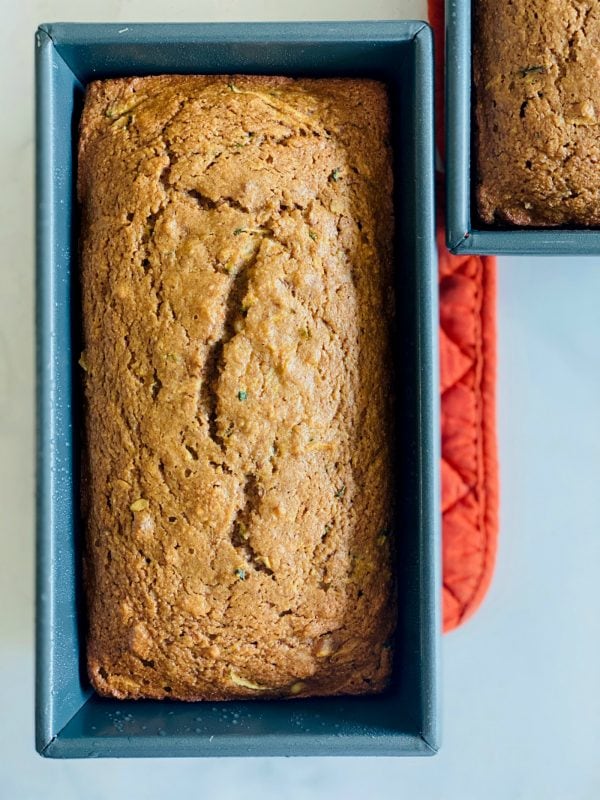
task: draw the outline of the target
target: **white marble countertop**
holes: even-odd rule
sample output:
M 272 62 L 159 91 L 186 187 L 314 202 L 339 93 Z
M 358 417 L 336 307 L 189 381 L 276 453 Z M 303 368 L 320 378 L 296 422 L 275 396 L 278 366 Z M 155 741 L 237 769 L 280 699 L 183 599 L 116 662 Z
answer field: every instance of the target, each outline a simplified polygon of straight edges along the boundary
M 3 99 L 1 224 L 0 367 L 0 796 L 12 800 L 118 800 L 202 797 L 230 800 L 328 798 L 350 800 L 393 797 L 430 800 L 596 800 L 600 795 L 600 605 L 597 576 L 600 559 L 600 259 L 502 258 L 499 262 L 499 432 L 502 490 L 501 536 L 496 576 L 485 604 L 470 623 L 444 639 L 444 738 L 442 751 L 435 759 L 348 759 L 50 762 L 35 755 L 33 740 L 34 355 L 33 338 L 33 32 L 40 21 L 117 21 L 275 19 L 424 18 L 425 0 L 305 0 L 296 3 L 238 0 L 200 2 L 167 0 L 5 1 L 1 4 L 4 40 L 0 55 Z

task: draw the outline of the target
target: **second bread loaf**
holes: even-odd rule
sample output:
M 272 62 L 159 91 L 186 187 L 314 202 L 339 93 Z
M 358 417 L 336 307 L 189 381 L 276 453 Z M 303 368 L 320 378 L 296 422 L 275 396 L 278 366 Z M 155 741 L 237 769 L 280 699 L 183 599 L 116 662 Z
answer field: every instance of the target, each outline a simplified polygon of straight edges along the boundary
M 579 0 L 479 0 L 474 3 L 475 15 L 473 32 L 477 167 L 477 199 L 479 214 L 486 223 L 509 223 L 525 226 L 600 226 L 600 79 L 600 4 Z

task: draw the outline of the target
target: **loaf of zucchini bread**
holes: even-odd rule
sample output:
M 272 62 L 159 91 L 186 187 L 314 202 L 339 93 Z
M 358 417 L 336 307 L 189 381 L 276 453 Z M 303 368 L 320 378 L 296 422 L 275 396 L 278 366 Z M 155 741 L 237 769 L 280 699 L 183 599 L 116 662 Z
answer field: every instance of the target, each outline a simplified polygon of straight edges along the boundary
M 522 226 L 600 226 L 600 72 L 600 4 L 583 0 L 511 0 L 478 0 L 474 5 L 473 36 L 477 167 L 476 184 L 478 212 L 485 223 L 509 223 Z
M 391 557 L 391 440 L 390 321 L 392 314 L 392 178 L 386 87 L 374 81 L 237 76 L 159 76 L 98 81 L 88 86 L 80 129 L 78 192 L 81 208 L 81 277 L 84 348 L 80 359 L 85 385 L 85 439 L 82 480 L 83 510 L 86 523 L 85 581 L 89 615 L 87 654 L 90 679 L 99 694 L 120 698 L 230 699 L 367 693 L 383 690 L 389 677 L 395 612 Z

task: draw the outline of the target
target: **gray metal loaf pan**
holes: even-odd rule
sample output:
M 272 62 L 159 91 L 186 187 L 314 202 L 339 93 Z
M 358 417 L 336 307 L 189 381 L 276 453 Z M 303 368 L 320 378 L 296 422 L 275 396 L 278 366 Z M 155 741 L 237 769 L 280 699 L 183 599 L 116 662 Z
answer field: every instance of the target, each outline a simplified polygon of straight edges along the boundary
M 446 239 L 448 248 L 454 253 L 504 254 L 591 255 L 600 253 L 600 230 L 579 228 L 522 228 L 505 225 L 487 225 L 479 220 L 474 200 L 475 161 L 473 149 L 472 68 L 472 0 L 446 0 Z
M 42 26 L 36 33 L 37 89 L 37 430 L 37 648 L 36 749 L 48 757 L 146 756 L 429 755 L 438 750 L 438 704 L 440 580 L 438 460 L 439 452 L 437 328 L 437 279 L 434 228 L 433 167 L 433 71 L 431 30 L 421 22 L 359 23 L 124 25 L 59 24 Z M 94 78 L 171 72 L 374 76 L 387 81 L 393 107 L 393 145 L 395 154 L 398 300 L 400 325 L 397 336 L 400 437 L 397 456 L 399 619 L 392 686 L 385 695 L 369 697 L 223 703 L 183 703 L 163 701 L 113 701 L 100 698 L 89 687 L 84 664 L 85 619 L 82 613 L 80 569 L 82 532 L 78 512 L 78 436 L 80 408 L 76 369 L 79 321 L 77 266 L 77 210 L 74 189 L 77 128 L 85 83 Z

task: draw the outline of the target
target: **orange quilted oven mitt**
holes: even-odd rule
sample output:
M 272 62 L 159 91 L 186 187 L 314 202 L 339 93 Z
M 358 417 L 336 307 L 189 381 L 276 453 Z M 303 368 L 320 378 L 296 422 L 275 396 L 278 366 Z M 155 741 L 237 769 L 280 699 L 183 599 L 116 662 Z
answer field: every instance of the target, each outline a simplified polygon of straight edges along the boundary
M 498 474 L 496 450 L 495 399 L 496 330 L 495 326 L 496 266 L 494 258 L 471 255 L 454 256 L 446 249 L 443 222 L 438 229 L 440 316 L 441 415 L 442 425 L 443 593 L 443 619 L 445 632 L 455 628 L 477 609 L 489 586 L 494 568 L 498 528 Z M 436 100 L 438 151 L 443 154 L 444 0 L 429 0 L 429 13 L 436 44 Z

